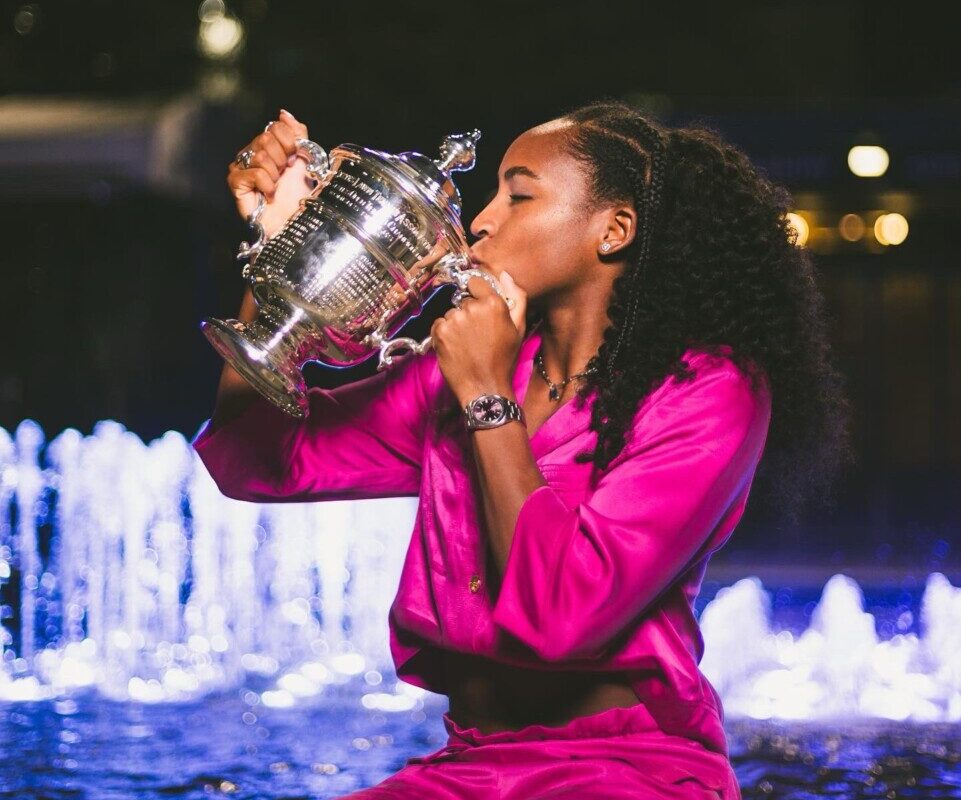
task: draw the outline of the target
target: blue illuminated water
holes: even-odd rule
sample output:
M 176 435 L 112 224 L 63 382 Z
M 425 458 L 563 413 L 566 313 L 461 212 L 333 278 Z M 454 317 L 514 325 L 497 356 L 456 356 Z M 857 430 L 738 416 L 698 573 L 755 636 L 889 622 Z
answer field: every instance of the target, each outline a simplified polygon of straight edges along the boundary
M 407 756 L 435 751 L 446 739 L 440 717 L 445 707 L 440 697 L 427 696 L 415 710 L 399 714 L 363 710 L 358 701 L 362 687 L 340 689 L 324 698 L 288 710 L 248 705 L 241 692 L 229 692 L 180 706 L 110 702 L 91 694 L 66 700 L 0 706 L 0 797 L 99 800 L 238 798 L 280 800 L 333 798 L 375 783 L 402 767 Z M 923 798 L 930 800 L 961 797 L 961 739 L 957 725 L 944 723 L 910 724 L 887 721 L 849 720 L 842 724 L 741 720 L 726 725 L 732 760 L 745 798 Z

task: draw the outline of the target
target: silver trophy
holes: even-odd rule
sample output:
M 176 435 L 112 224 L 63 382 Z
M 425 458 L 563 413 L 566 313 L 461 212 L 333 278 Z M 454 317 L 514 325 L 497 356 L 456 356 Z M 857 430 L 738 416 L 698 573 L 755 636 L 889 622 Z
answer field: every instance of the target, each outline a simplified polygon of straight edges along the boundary
M 248 262 L 243 270 L 259 309 L 254 322 L 206 318 L 200 326 L 216 350 L 252 385 L 276 405 L 297 418 L 308 415 L 307 392 L 301 369 L 308 360 L 336 367 L 354 366 L 379 351 L 378 371 L 391 364 L 393 353 L 404 348 L 423 355 L 432 344 L 429 336 L 420 342 L 409 338 L 390 339 L 408 320 L 419 315 L 428 299 L 446 283 L 458 286 L 452 299 L 456 306 L 468 295 L 467 281 L 475 276 L 486 280 L 500 297 L 504 296 L 492 275 L 470 267 L 468 247 L 460 218 L 461 200 L 450 174 L 473 167 L 479 131 L 446 137 L 435 160 L 414 152 L 394 155 L 345 143 L 329 153 L 311 140 L 298 139 L 298 154 L 308 160 L 307 173 L 317 183 L 279 233 L 267 240 L 258 221 L 266 204 L 263 196 L 248 220 L 258 237 L 253 244 L 243 243 L 237 257 Z

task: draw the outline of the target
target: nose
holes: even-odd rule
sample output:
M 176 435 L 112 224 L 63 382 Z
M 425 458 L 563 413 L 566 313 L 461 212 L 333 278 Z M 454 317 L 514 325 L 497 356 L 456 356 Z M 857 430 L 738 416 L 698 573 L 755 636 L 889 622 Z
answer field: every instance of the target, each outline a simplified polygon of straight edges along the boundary
M 494 221 L 491 214 L 491 203 L 488 203 L 475 217 L 472 221 L 469 228 L 472 235 L 480 239 L 491 235 L 494 225 Z
M 481 216 L 477 215 L 471 223 L 469 229 L 471 234 L 478 239 L 486 237 L 488 233 L 487 229 L 481 220 Z

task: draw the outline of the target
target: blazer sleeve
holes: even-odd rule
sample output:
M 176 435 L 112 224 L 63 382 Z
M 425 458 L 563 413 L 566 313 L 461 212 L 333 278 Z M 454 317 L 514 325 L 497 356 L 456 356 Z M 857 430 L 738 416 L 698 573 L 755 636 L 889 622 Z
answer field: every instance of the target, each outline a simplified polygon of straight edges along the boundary
M 334 389 L 308 389 L 309 415 L 304 419 L 293 418 L 259 395 L 241 414 L 214 429 L 208 419 L 191 443 L 221 492 L 229 498 L 260 502 L 290 502 L 378 498 L 419 494 L 423 448 L 429 411 L 421 373 L 436 356 L 408 353 L 395 357 L 394 363 L 379 373 Z
M 495 623 L 547 661 L 596 658 L 669 587 L 711 540 L 713 532 L 739 495 L 746 495 L 765 442 L 770 416 L 769 391 L 751 392 L 750 379 L 725 359 L 722 366 L 700 366 L 693 381 L 673 385 L 636 420 L 629 454 L 612 464 L 585 501 L 571 508 L 552 486 L 538 486 L 521 507 L 493 612 Z

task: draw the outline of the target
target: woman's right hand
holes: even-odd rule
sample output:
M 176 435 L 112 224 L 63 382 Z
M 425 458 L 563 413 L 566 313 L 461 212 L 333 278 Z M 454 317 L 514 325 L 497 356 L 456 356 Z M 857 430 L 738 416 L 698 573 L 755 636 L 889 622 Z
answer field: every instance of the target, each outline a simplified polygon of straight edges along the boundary
M 300 201 L 309 194 L 314 182 L 307 177 L 306 161 L 296 155 L 298 138 L 308 138 L 307 127 L 287 111 L 281 110 L 278 119 L 272 122 L 266 130 L 238 151 L 254 150 L 249 169 L 245 168 L 235 160 L 228 166 L 227 183 L 235 199 L 238 211 L 246 220 L 256 207 L 261 193 L 266 197 L 266 205 L 259 221 L 269 239 L 299 208 Z

